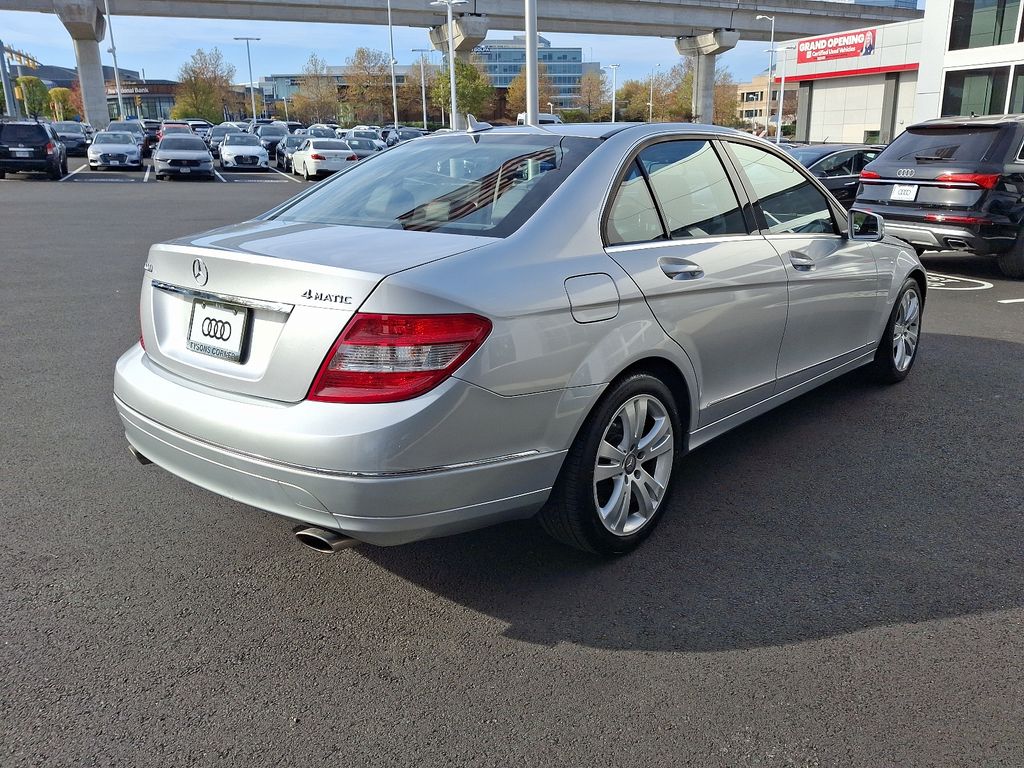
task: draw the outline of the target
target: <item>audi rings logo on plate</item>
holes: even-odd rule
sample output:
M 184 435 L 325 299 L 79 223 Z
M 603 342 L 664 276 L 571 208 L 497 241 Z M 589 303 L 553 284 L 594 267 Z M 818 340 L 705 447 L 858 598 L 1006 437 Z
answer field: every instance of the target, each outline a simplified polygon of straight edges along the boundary
M 910 178 L 915 176 L 916 170 L 912 168 L 902 168 L 897 170 L 896 175 L 899 178 Z
M 208 317 L 203 319 L 201 327 L 201 331 L 203 335 L 209 338 L 225 342 L 230 339 L 232 332 L 232 327 L 230 322 L 215 319 Z
M 192 274 L 197 284 L 201 286 L 205 285 L 208 281 L 208 271 L 207 267 L 202 259 L 197 258 L 193 261 L 192 268 Z

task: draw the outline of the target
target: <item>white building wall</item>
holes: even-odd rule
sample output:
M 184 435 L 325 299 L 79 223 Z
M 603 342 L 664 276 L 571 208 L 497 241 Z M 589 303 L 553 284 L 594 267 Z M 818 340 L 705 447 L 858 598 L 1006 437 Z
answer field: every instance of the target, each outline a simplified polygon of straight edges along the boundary
M 813 142 L 834 142 L 857 143 L 864 141 L 866 131 L 878 131 L 881 123 L 885 75 L 866 75 L 814 81 L 811 108 L 809 140 Z
M 915 116 L 915 106 L 918 89 L 919 76 L 918 72 L 901 72 L 895 114 L 895 125 L 893 135 L 894 139 L 906 129 L 906 127 L 916 122 Z

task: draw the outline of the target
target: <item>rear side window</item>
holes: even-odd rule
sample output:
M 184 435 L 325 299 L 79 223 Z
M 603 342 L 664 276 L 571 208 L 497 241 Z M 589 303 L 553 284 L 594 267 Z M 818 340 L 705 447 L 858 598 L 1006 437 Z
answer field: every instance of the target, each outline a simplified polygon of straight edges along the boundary
M 774 234 L 796 233 L 805 234 L 821 233 L 838 234 L 827 199 L 806 177 L 788 162 L 760 148 L 744 144 L 730 143 L 731 148 L 757 196 L 769 231 Z
M 640 163 L 644 167 L 666 220 L 670 235 L 673 239 L 692 238 L 748 233 L 737 199 L 727 175 L 710 142 L 705 140 L 682 140 L 655 144 L 642 151 L 639 156 Z
M 882 154 L 879 159 L 883 161 L 905 163 L 924 163 L 950 161 L 978 161 L 984 159 L 998 139 L 1000 131 L 995 127 L 978 127 L 911 128 L 900 135 Z
M 15 143 L 33 143 L 46 142 L 48 137 L 44 128 L 39 125 L 7 124 L 0 124 L 0 141 L 8 144 Z
M 826 177 L 836 177 L 851 176 L 858 172 L 857 162 L 859 153 L 855 151 L 847 151 L 834 154 L 823 159 L 811 166 L 811 170 L 815 171 Z
M 648 187 L 636 161 L 634 161 L 622 182 L 610 208 L 606 228 L 606 238 L 609 245 L 649 242 L 664 239 L 664 231 Z

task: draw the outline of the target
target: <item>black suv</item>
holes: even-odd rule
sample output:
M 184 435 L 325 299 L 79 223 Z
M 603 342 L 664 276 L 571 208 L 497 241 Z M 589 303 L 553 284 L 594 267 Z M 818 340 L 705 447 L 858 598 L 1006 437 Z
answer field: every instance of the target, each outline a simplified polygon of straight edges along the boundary
M 927 250 L 954 250 L 995 257 L 1002 272 L 1009 277 L 1024 278 L 1024 115 L 943 118 L 912 125 L 862 171 L 855 207 L 877 213 L 885 219 L 886 232 L 907 241 L 920 253 Z
M 47 173 L 51 179 L 59 179 L 68 173 L 66 149 L 53 128 L 48 124 L 24 121 L 0 122 L 0 180 L 9 172 L 36 172 Z

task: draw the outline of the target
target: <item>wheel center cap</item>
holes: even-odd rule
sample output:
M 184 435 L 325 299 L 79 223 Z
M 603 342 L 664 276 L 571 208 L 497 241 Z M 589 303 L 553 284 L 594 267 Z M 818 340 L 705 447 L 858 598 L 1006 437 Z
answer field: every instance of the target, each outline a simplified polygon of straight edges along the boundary
M 636 458 L 634 455 L 630 454 L 626 459 L 624 463 L 623 468 L 626 473 L 632 473 L 636 466 Z

